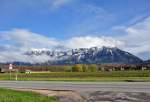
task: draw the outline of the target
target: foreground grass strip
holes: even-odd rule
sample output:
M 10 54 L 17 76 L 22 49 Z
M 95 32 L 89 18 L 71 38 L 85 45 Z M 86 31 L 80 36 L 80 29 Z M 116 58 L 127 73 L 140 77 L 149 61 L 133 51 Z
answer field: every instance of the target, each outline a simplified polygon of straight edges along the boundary
M 6 89 L 0 89 L 0 102 L 56 102 L 56 99 L 52 97 L 49 97 L 43 96 L 39 94 L 31 92 L 23 92 L 17 91 Z

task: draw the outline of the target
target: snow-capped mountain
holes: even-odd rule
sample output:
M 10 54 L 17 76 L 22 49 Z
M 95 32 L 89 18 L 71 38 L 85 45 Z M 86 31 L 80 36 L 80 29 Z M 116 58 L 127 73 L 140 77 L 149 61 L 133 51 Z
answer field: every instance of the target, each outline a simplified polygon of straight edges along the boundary
M 85 48 L 75 49 L 64 51 L 56 51 L 42 50 L 38 51 L 40 50 L 29 51 L 24 54 L 32 57 L 37 56 L 42 56 L 44 55 L 49 56 L 49 60 L 45 63 L 52 64 L 75 64 L 79 63 L 86 64 L 92 64 L 109 63 L 118 63 L 131 64 L 142 63 L 142 60 L 139 58 L 133 55 L 128 52 L 123 51 L 115 47 L 112 48 L 108 47 L 104 47 L 100 48 L 96 47 L 91 47 L 93 48 Z

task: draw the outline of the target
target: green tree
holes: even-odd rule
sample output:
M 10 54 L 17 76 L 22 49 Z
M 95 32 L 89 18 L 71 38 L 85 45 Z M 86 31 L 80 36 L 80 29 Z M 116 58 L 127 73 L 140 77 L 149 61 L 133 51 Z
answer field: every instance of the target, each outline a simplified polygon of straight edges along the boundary
M 83 69 L 81 64 L 77 64 L 73 66 L 72 69 L 73 72 L 83 72 Z

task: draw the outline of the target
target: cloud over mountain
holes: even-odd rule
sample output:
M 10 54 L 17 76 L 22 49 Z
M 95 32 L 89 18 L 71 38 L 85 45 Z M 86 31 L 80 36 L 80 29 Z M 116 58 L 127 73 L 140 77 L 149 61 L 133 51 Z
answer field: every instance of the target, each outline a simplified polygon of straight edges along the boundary
M 128 27 L 119 27 L 121 28 L 120 30 L 126 35 L 113 37 L 114 36 L 90 36 L 92 35 L 86 36 L 78 36 L 63 40 L 59 40 L 54 38 L 43 36 L 42 34 L 34 33 L 28 30 L 22 29 L 14 29 L 7 31 L 1 31 L 0 34 L 0 62 L 17 61 L 23 61 L 25 62 L 30 60 L 32 62 L 39 62 L 47 60 L 49 58 L 46 56 L 28 57 L 24 55 L 21 55 L 26 51 L 30 51 L 35 49 L 42 50 L 42 49 L 47 50 L 45 49 L 54 50 L 63 50 L 79 48 L 83 48 L 100 47 L 104 46 L 109 47 L 118 47 L 126 51 L 128 51 L 142 58 L 146 59 L 150 58 L 150 39 L 149 41 L 150 35 L 150 16 L 142 21 Z
M 30 50 L 34 49 L 49 48 L 49 49 L 53 47 L 58 45 L 58 43 L 55 39 L 51 38 L 48 38 L 44 36 L 34 33 L 31 32 L 27 30 L 19 29 L 13 29 L 9 31 L 0 32 L 0 62 L 6 62 L 21 61 L 25 62 L 30 61 L 31 63 L 34 62 L 43 62 L 49 59 L 48 58 L 47 56 L 37 56 L 31 57 L 23 55 L 24 52 Z
M 88 48 L 97 46 L 100 47 L 104 46 L 113 47 L 121 45 L 121 42 L 114 39 L 110 37 L 94 37 L 90 36 L 82 37 L 76 37 L 69 39 L 64 40 L 62 41 L 52 38 L 46 37 L 36 33 L 31 32 L 27 30 L 21 29 L 11 29 L 13 30 L 0 32 L 0 43 L 1 41 L 0 48 L 0 62 L 17 61 L 23 61 L 25 62 L 31 60 L 31 62 L 43 61 L 47 60 L 47 57 L 45 56 L 41 56 L 41 58 L 36 58 L 38 57 L 32 58 L 28 57 L 24 55 L 21 55 L 26 51 L 28 51 L 36 49 L 44 49 L 57 50 L 56 48 L 68 49 L 77 48 Z M 41 60 L 36 60 L 39 59 Z

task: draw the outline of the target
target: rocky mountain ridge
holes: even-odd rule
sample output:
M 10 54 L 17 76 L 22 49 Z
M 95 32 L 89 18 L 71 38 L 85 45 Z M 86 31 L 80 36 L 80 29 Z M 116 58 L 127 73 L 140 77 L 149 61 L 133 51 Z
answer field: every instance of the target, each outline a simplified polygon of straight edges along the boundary
M 32 57 L 37 56 L 48 56 L 49 58 L 49 60 L 45 63 L 54 64 L 80 64 L 78 63 L 85 64 L 94 64 L 107 63 L 111 63 L 128 64 L 133 64 L 142 63 L 142 60 L 134 55 L 128 52 L 122 50 L 116 47 L 111 47 L 113 48 L 108 47 L 104 47 L 100 48 L 96 47 L 91 47 L 93 48 L 84 48 L 74 49 L 63 51 L 57 51 L 43 50 L 37 51 L 39 50 L 29 51 L 24 54 Z

